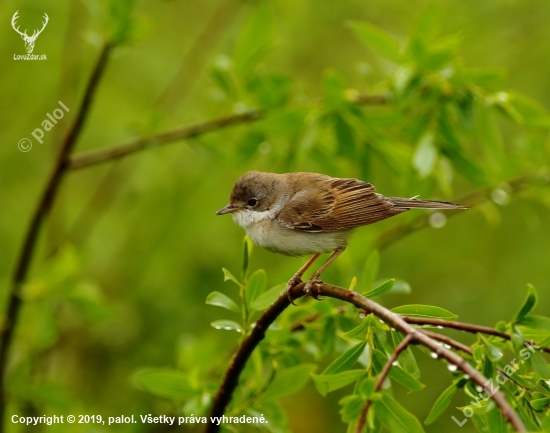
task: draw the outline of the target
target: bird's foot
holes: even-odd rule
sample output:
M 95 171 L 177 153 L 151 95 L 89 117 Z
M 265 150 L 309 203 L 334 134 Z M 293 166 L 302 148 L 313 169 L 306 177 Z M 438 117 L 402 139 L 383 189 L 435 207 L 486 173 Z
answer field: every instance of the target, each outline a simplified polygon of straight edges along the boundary
M 320 298 L 319 296 L 321 292 L 317 289 L 316 285 L 324 283 L 318 278 L 312 277 L 306 283 L 304 287 L 304 291 L 306 294 L 306 296 L 310 296 L 314 299 L 319 301 L 324 299 L 325 298 Z
M 288 281 L 285 290 L 285 292 L 290 303 L 291 304 L 296 306 L 290 292 L 294 287 L 302 283 L 303 282 L 300 277 L 301 276 L 295 275 Z

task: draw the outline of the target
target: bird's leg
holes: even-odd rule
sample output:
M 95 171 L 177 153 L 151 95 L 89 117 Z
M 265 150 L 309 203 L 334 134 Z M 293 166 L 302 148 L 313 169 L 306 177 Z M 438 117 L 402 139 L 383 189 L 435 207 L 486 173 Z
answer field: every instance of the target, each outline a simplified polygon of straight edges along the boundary
M 315 271 L 307 282 L 304 288 L 305 295 L 311 295 L 314 299 L 318 299 L 318 294 L 316 295 L 311 293 L 313 284 L 321 282 L 319 278 L 326 269 L 346 248 L 340 248 L 334 251 L 334 252 L 320 268 L 316 271 Z
M 290 295 L 290 290 L 295 286 L 302 283 L 301 277 L 308 269 L 317 259 L 320 255 L 320 253 L 317 253 L 310 258 L 294 275 L 288 282 L 285 289 L 285 292 L 291 304 L 295 305 Z

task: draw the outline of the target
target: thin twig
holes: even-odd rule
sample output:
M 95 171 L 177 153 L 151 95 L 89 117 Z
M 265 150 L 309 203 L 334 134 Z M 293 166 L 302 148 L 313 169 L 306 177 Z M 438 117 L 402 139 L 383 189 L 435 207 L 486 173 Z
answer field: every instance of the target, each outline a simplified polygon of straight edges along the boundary
M 380 390 L 392 367 L 397 360 L 399 355 L 409 346 L 409 344 L 414 344 L 417 333 L 408 333 L 395 349 L 394 351 L 388 359 L 378 377 L 374 391 L 376 392 Z M 369 399 L 363 408 L 357 424 L 356 433 L 361 433 L 367 417 L 369 409 L 372 403 L 372 399 Z
M 98 84 L 105 70 L 112 47 L 108 42 L 103 48 L 87 85 L 79 108 L 74 121 L 61 146 L 53 171 L 39 200 L 26 233 L 24 240 L 10 283 L 6 310 L 0 332 L 0 433 L 3 431 L 6 402 L 5 387 L 5 380 L 8 355 L 16 323 L 21 307 L 20 293 L 31 263 L 41 227 L 51 207 L 68 167 L 67 160 L 81 132 L 90 109 L 92 100 Z
M 70 169 L 77 169 L 119 158 L 135 153 L 149 147 L 161 145 L 201 135 L 210 132 L 222 129 L 229 126 L 254 122 L 264 117 L 268 113 L 259 109 L 253 109 L 242 113 L 209 120 L 159 133 L 149 137 L 139 137 L 131 139 L 125 142 L 86 152 L 77 154 L 70 158 Z M 359 105 L 384 105 L 387 101 L 387 97 L 383 95 L 377 95 L 359 94 L 348 98 L 349 102 Z M 302 105 L 316 104 L 322 101 L 307 101 Z
M 251 110 L 243 113 L 214 119 L 178 128 L 160 133 L 150 137 L 139 137 L 111 146 L 77 154 L 71 157 L 69 163 L 70 169 L 77 169 L 107 161 L 121 158 L 128 155 L 152 146 L 157 146 L 184 139 L 193 137 L 234 125 L 252 122 L 263 117 L 264 112 L 260 110 Z
M 495 336 L 507 340 L 511 340 L 511 336 L 506 333 L 500 332 L 492 328 L 483 326 L 453 321 L 449 321 L 442 319 L 436 319 L 416 317 L 406 316 L 401 316 L 407 323 L 419 325 L 429 325 L 444 328 L 448 328 L 476 334 L 479 333 Z M 539 349 L 550 354 L 550 347 L 542 347 Z
M 488 380 L 462 357 L 440 345 L 437 341 L 424 334 L 407 322 L 400 316 L 357 293 L 340 287 L 320 283 L 313 286 L 319 296 L 336 298 L 352 304 L 357 308 L 373 314 L 387 323 L 398 331 L 408 335 L 414 335 L 415 342 L 422 345 L 430 350 L 438 357 L 455 366 L 470 377 L 473 382 L 482 387 L 486 386 Z M 253 328 L 249 336 L 244 339 L 232 360 L 221 385 L 210 413 L 210 417 L 218 417 L 223 415 L 237 385 L 239 376 L 252 352 L 264 337 L 266 329 L 289 304 L 289 300 L 284 292 L 268 309 L 257 322 L 258 329 Z M 506 419 L 517 431 L 522 432 L 527 431 L 521 420 L 506 400 L 502 392 L 498 391 L 490 395 Z M 290 290 L 290 298 L 295 299 L 303 295 L 303 283 Z M 219 431 L 220 426 L 210 422 L 206 427 L 206 433 L 212 433 Z
M 472 356 L 474 351 L 468 346 L 447 336 L 443 335 L 423 329 L 418 329 L 418 331 L 423 333 L 431 338 L 456 349 L 468 354 Z

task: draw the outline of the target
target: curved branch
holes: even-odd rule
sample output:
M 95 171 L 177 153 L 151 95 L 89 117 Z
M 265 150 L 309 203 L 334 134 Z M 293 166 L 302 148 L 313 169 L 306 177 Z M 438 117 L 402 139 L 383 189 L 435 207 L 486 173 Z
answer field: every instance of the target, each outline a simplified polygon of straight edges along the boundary
M 438 319 L 404 316 L 402 317 L 407 323 L 419 325 L 427 325 L 436 326 L 444 328 L 449 328 L 471 333 L 480 333 L 495 336 L 507 340 L 511 340 L 511 336 L 509 334 L 500 332 L 492 328 L 478 325 L 452 321 L 447 321 L 442 319 Z M 550 347 L 542 347 L 539 349 L 550 354 Z
M 0 433 L 3 429 L 3 420 L 6 406 L 5 385 L 5 374 L 7 362 L 7 358 L 13 335 L 15 326 L 21 307 L 20 291 L 25 280 L 32 260 L 32 256 L 35 249 L 42 224 L 48 214 L 68 167 L 67 162 L 70 154 L 82 130 L 91 106 L 92 100 L 100 80 L 107 66 L 109 55 L 113 47 L 109 42 L 103 48 L 85 90 L 81 104 L 77 112 L 76 117 L 63 142 L 59 151 L 53 171 L 39 200 L 26 233 L 24 240 L 10 283 L 6 310 L 0 332 Z
M 408 333 L 405 337 L 399 344 L 394 351 L 387 361 L 378 377 L 375 387 L 374 391 L 376 392 L 380 390 L 392 367 L 397 360 L 399 355 L 411 344 L 415 344 L 416 333 Z M 372 400 L 368 399 L 362 411 L 357 424 L 356 433 L 361 433 L 370 407 L 372 403 Z
M 487 379 L 463 358 L 442 346 L 438 342 L 414 327 L 397 314 L 355 292 L 337 286 L 322 283 L 313 285 L 317 295 L 335 298 L 351 304 L 357 308 L 373 314 L 387 323 L 398 331 L 408 335 L 413 335 L 415 343 L 420 344 L 429 349 L 439 358 L 444 359 L 455 366 L 470 377 L 472 381 L 483 388 L 487 385 Z M 238 383 L 238 378 L 253 350 L 265 336 L 265 330 L 289 304 L 289 298 L 284 292 L 264 313 L 250 333 L 244 340 L 232 360 L 223 380 L 210 413 L 211 418 L 222 416 Z M 512 424 L 516 431 L 522 432 L 526 431 L 522 421 L 506 400 L 502 392 L 498 391 L 494 393 L 489 393 L 506 420 Z M 290 294 L 290 299 L 295 299 L 304 295 L 303 290 L 305 284 L 303 283 L 291 289 Z M 217 432 L 221 426 L 210 423 L 206 427 L 206 433 L 212 433 Z

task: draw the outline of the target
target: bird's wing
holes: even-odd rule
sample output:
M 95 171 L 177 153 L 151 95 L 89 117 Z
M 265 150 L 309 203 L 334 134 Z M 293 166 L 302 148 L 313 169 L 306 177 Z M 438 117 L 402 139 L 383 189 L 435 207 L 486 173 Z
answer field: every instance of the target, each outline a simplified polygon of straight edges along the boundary
M 277 220 L 286 227 L 297 230 L 311 232 L 317 232 L 345 230 L 383 220 L 407 210 L 395 208 L 390 200 L 375 192 L 375 188 L 371 184 L 355 179 L 342 179 L 323 176 L 311 181 L 307 181 L 296 189 L 296 192 L 292 195 L 282 211 L 277 215 Z

